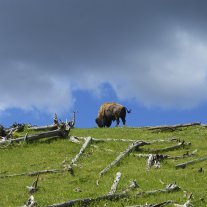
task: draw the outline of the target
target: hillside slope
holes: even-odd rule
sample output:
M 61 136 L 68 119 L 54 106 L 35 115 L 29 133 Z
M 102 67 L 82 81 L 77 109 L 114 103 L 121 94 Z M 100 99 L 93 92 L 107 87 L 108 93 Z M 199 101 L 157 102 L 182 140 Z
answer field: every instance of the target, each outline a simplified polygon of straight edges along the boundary
M 129 190 L 127 197 L 113 201 L 106 200 L 91 202 L 90 206 L 126 206 L 150 204 L 160 203 L 168 200 L 172 200 L 180 204 L 184 204 L 188 198 L 183 195 L 192 193 L 194 198 L 190 202 L 196 206 L 207 206 L 207 189 L 206 185 L 207 179 L 206 173 L 207 165 L 207 161 L 199 162 L 188 166 L 184 169 L 176 169 L 174 165 L 198 158 L 207 156 L 207 128 L 203 126 L 193 126 L 191 127 L 183 127 L 173 131 L 148 130 L 147 128 L 118 128 L 100 129 L 96 128 L 84 129 L 72 129 L 69 136 L 86 137 L 91 137 L 99 139 L 104 139 L 108 138 L 115 139 L 141 140 L 150 142 L 153 140 L 168 140 L 172 138 L 177 138 L 173 141 L 157 142 L 137 148 L 121 159 L 119 163 L 111 168 L 100 178 L 99 173 L 130 146 L 132 142 L 110 141 L 100 142 L 96 141 L 92 141 L 77 161 L 73 166 L 73 170 L 74 174 L 69 173 L 67 169 L 63 171 L 62 170 L 70 164 L 72 160 L 79 152 L 85 141 L 80 138 L 78 143 L 71 142 L 69 138 L 55 139 L 45 139 L 30 143 L 18 143 L 7 146 L 1 146 L 0 166 L 0 206 L 4 207 L 13 206 L 20 206 L 24 204 L 30 196 L 26 187 L 31 185 L 37 176 L 29 176 L 25 175 L 10 177 L 4 177 L 8 175 L 55 169 L 62 171 L 58 173 L 39 174 L 38 191 L 34 193 L 34 197 L 39 206 L 48 206 L 56 203 L 60 203 L 80 198 L 94 198 L 108 194 L 110 190 L 117 172 L 121 172 L 121 178 L 118 184 L 116 193 L 122 193 L 129 185 L 130 181 L 135 180 L 139 186 L 139 188 Z M 161 149 L 179 144 L 178 139 L 187 143 L 191 142 L 191 145 L 183 146 L 173 150 L 168 149 L 158 152 L 170 156 L 181 156 L 187 152 L 195 152 L 194 156 L 181 159 L 164 159 L 161 163 L 160 168 L 151 167 L 147 170 L 147 158 L 138 157 L 134 154 L 154 154 L 156 150 Z M 142 192 L 160 189 L 165 189 L 166 184 L 175 183 L 182 189 L 176 192 L 168 193 L 159 192 L 151 195 L 145 194 Z M 74 206 L 82 206 L 80 203 Z M 96 184 L 99 179 L 99 185 Z M 167 206 L 174 206 L 170 204 Z

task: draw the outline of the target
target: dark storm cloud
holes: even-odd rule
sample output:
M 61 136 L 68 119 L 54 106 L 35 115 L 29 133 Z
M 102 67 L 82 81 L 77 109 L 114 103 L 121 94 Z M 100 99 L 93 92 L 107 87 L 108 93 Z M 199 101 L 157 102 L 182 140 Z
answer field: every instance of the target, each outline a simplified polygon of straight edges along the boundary
M 56 0 L 34 1 L 22 0 L 16 1 L 0 0 L 0 65 L 1 69 L 0 88 L 4 91 L 1 97 L 0 110 L 9 107 L 19 107 L 28 108 L 32 107 L 43 108 L 48 105 L 51 110 L 60 107 L 60 103 L 73 101 L 72 92 L 75 89 L 95 90 L 98 94 L 101 83 L 109 82 L 120 98 L 134 98 L 148 105 L 191 107 L 207 99 L 202 90 L 207 84 L 206 80 L 207 70 L 207 62 L 205 57 L 207 49 L 206 35 L 206 11 L 207 1 L 177 0 L 142 0 L 136 1 L 108 0 L 100 1 Z M 48 91 L 50 96 L 56 96 L 57 100 L 52 103 L 45 95 Z M 27 94 L 27 100 L 21 98 L 21 94 Z M 57 93 L 60 88 L 64 88 L 63 94 Z M 195 92 L 194 96 L 189 92 L 189 88 Z M 18 94 L 18 98 L 13 94 Z

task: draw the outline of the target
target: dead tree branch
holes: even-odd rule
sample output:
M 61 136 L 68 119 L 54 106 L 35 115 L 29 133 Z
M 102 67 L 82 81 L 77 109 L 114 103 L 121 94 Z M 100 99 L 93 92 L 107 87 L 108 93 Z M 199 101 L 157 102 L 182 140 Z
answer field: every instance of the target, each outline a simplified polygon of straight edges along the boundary
M 155 168 L 160 168 L 160 162 L 165 158 L 161 155 L 157 154 L 153 155 L 154 154 L 149 154 L 149 156 L 147 160 L 147 170 L 148 170 L 153 166 L 157 167 Z
M 123 138 L 118 139 L 108 138 L 92 138 L 92 141 L 97 142 L 113 142 L 111 141 L 118 142 L 137 142 L 141 141 L 140 142 L 144 140 L 135 140 Z M 176 141 L 179 139 L 175 138 L 170 138 L 166 139 L 158 139 L 149 141 L 145 141 L 145 142 L 149 142 L 151 144 L 156 143 L 160 143 L 171 142 L 176 140 Z M 71 136 L 74 138 L 78 140 L 84 140 L 87 138 L 85 137 Z
M 80 206 L 86 206 L 90 204 L 91 203 L 103 200 L 117 200 L 119 199 L 128 197 L 128 195 L 126 194 L 115 194 L 111 195 L 107 195 L 101 196 L 94 198 L 83 198 L 72 200 L 62 203 L 55 204 L 47 206 L 44 207 L 69 207 L 74 205 L 77 204 Z
M 178 156 L 180 155 L 176 156 L 172 156 L 163 154 L 153 154 L 154 156 L 156 155 L 160 155 L 158 156 L 163 158 L 161 159 L 171 159 L 175 160 L 179 159 L 183 159 L 185 158 L 194 156 L 196 153 L 196 151 L 194 151 L 191 153 L 189 153 L 188 151 L 182 155 Z M 134 154 L 135 157 L 144 158 L 148 158 L 150 154 Z
M 45 138 L 56 137 L 64 137 L 68 135 L 69 131 L 70 130 L 66 130 L 58 129 L 53 131 L 43 132 L 38 134 L 30 135 L 26 135 L 25 137 L 21 137 L 14 139 L 10 139 L 2 141 L 0 141 L 0 144 L 12 143 L 23 141 L 29 142 L 30 141 L 34 141 Z
M 142 146 L 149 144 L 148 142 L 140 141 L 130 144 L 128 148 L 123 152 L 112 162 L 104 169 L 100 172 L 99 177 L 102 177 L 109 169 L 115 165 L 124 157 L 136 148 Z
M 184 140 L 181 142 L 180 142 L 176 145 L 164 148 L 152 150 L 149 151 L 152 152 L 156 153 L 160 152 L 171 151 L 177 149 L 181 148 L 181 147 L 185 148 L 183 147 L 188 146 L 192 144 L 189 142 L 186 143 Z
M 119 182 L 121 177 L 121 173 L 119 172 L 117 172 L 116 177 L 111 188 L 110 193 L 109 191 L 108 195 L 112 195 L 115 194 L 117 187 L 117 186 Z
M 156 204 L 150 204 L 140 205 L 126 206 L 129 207 L 163 207 L 169 204 L 172 204 L 174 202 L 171 200 L 169 200 L 164 202 Z
M 159 189 L 157 190 L 147 191 L 140 192 L 136 195 L 138 196 L 149 195 L 160 193 L 167 193 L 177 191 L 181 190 L 180 189 L 180 187 L 174 183 L 175 184 L 169 184 L 163 189 Z
M 191 203 L 191 199 L 193 198 L 193 194 L 191 193 L 187 196 L 187 200 L 183 205 L 181 204 L 174 203 L 174 206 L 177 207 L 193 207 L 193 205 Z
M 35 202 L 34 197 L 32 194 L 27 201 L 24 206 L 21 207 L 38 207 L 38 205 L 36 201 Z
M 130 182 L 130 183 L 128 187 L 123 191 L 121 192 L 123 193 L 127 193 L 132 189 L 138 188 L 139 186 L 136 181 L 137 180 L 133 180 L 131 181 Z
M 88 145 L 91 143 L 92 139 L 93 138 L 90 137 L 86 138 L 86 140 L 79 152 L 75 157 L 74 160 L 73 158 L 69 166 L 68 167 L 68 171 L 72 173 L 73 173 L 73 169 L 72 168 L 74 164 L 79 158 L 83 153 Z
M 74 128 L 76 121 L 76 115 L 77 111 L 73 111 L 73 114 L 72 121 L 71 121 L 68 123 L 71 128 Z
M 148 130 L 152 130 L 167 131 L 174 131 L 179 128 L 185 127 L 196 126 L 200 126 L 201 124 L 200 122 L 197 122 L 193 123 L 184 124 L 172 125 L 166 125 L 160 126 L 148 127 Z
M 22 173 L 16 174 L 2 175 L 0 177 L 1 178 L 15 177 L 18 176 L 36 176 L 41 174 L 56 173 L 61 173 L 65 171 L 63 170 L 51 169 L 53 170 L 46 170 L 31 172 Z
M 51 124 L 53 125 L 40 126 L 36 126 L 28 128 L 30 130 L 38 131 L 45 130 L 54 130 L 58 129 L 58 125 L 55 125 Z
M 27 190 L 28 188 L 29 193 L 33 194 L 34 193 L 38 190 L 37 184 L 39 179 L 39 174 L 38 174 L 36 179 L 32 184 L 31 186 L 26 186 Z
M 76 143 L 80 143 L 80 141 L 74 136 L 70 136 L 69 139 L 71 142 Z
M 188 165 L 190 165 L 204 161 L 206 161 L 207 160 L 207 156 L 205 157 L 203 157 L 189 161 L 184 163 L 178 164 L 177 163 L 176 168 L 184 168 Z

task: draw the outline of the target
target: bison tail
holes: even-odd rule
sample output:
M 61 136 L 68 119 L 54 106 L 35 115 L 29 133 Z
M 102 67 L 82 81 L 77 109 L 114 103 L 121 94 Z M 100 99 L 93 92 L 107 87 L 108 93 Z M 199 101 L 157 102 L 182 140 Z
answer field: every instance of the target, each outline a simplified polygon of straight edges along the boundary
M 131 108 L 129 111 L 125 106 L 125 108 L 127 112 L 127 113 L 131 113 Z

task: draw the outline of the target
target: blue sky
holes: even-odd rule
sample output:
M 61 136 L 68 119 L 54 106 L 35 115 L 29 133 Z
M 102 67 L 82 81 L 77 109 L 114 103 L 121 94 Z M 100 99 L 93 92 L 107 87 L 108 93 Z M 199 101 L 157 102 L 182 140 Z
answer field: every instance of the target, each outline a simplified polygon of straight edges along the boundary
M 0 85 L 0 123 L 7 127 L 14 122 L 40 125 L 51 124 L 55 112 L 61 120 L 71 119 L 72 111 L 77 111 L 77 127 L 96 127 L 94 120 L 102 102 L 115 101 L 133 110 L 131 114 L 127 114 L 127 126 L 138 126 L 172 124 L 191 122 L 199 122 L 206 123 L 207 103 L 207 52 L 206 1 L 202 0 L 195 1 L 191 0 L 138 0 L 125 1 L 121 0 L 106 0 L 102 1 L 92 0 L 85 1 L 81 0 L 55 0 L 35 1 L 21 0 L 17 1 L 0 0 Z
M 206 111 L 206 105 L 200 106 L 193 109 L 188 109 L 184 110 L 180 109 L 164 109 L 160 107 L 155 107 L 149 108 L 137 103 L 138 102 L 134 100 L 120 101 L 109 85 L 105 85 L 105 90 L 108 92 L 102 97 L 98 97 L 98 98 L 89 92 L 85 91 L 79 91 L 75 93 L 75 98 L 76 100 L 74 104 L 73 109 L 78 111 L 76 117 L 76 127 L 85 128 L 97 127 L 94 121 L 97 115 L 98 110 L 101 104 L 106 101 L 115 101 L 120 103 L 127 107 L 128 109 L 132 109 L 132 112 L 126 116 L 127 126 L 136 127 L 145 126 L 164 125 L 185 123 L 198 122 L 206 123 L 206 116 L 204 112 Z M 41 112 L 38 110 L 23 110 L 16 108 L 8 109 L 1 113 L 0 123 L 2 123 L 6 126 L 10 126 L 13 122 L 24 123 L 30 123 L 34 125 L 45 125 L 52 124 L 54 114 Z M 66 113 L 58 114 L 58 118 L 64 121 L 67 119 L 70 120 L 72 119 L 72 111 L 70 110 Z M 115 126 L 114 122 L 111 127 Z M 119 125 L 122 126 L 122 123 Z

